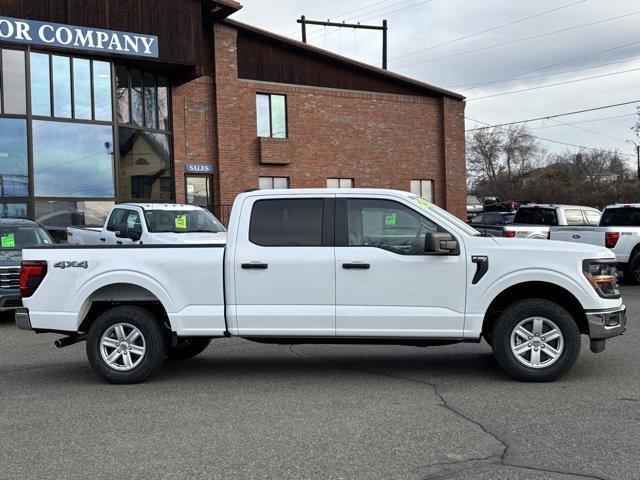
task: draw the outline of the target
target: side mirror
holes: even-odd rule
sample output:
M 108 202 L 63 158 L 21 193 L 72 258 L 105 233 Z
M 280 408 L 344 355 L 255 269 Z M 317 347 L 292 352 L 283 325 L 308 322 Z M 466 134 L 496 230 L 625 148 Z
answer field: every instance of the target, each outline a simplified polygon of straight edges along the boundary
M 129 229 L 127 222 L 122 222 L 117 225 L 117 229 L 114 235 L 118 238 L 124 238 L 129 239 L 133 241 L 138 241 L 141 237 L 141 233 L 133 230 Z
M 444 255 L 451 254 L 459 250 L 459 243 L 450 233 L 441 233 L 427 233 L 425 237 L 425 252 L 440 255 Z

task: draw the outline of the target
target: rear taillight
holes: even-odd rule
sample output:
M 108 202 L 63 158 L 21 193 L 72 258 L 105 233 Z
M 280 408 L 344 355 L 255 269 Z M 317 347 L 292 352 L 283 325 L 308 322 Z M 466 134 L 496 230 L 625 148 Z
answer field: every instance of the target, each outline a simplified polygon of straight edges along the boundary
M 36 290 L 46 275 L 47 271 L 47 261 L 23 261 L 22 263 L 19 280 L 21 296 L 24 298 L 30 297 Z
M 615 247 L 620 237 L 620 233 L 618 232 L 606 232 L 605 235 L 605 247 L 611 249 Z
M 514 231 L 503 231 L 503 232 L 502 236 L 508 238 L 512 238 L 516 237 L 516 232 Z

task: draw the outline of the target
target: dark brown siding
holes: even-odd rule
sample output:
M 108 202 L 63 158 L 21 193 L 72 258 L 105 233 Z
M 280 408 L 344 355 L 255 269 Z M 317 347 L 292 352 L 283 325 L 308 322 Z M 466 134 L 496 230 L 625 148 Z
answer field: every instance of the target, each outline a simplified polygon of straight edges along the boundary
M 393 79 L 360 70 L 355 66 L 347 63 L 341 64 L 334 60 L 297 49 L 284 44 L 275 42 L 265 37 L 259 37 L 250 32 L 238 30 L 238 76 L 243 79 L 332 88 L 409 95 L 434 96 L 422 89 L 397 82 Z
M 82 26 L 101 28 L 153 35 L 159 36 L 160 62 L 188 65 L 202 65 L 202 0 L 0 0 L 0 13 L 5 16 Z

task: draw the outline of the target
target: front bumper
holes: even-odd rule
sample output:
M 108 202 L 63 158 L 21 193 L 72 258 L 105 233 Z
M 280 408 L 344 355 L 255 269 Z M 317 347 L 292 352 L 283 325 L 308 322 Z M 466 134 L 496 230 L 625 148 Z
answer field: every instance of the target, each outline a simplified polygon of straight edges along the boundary
M 25 308 L 20 308 L 15 311 L 15 319 L 17 327 L 22 330 L 32 330 L 30 318 L 28 310 Z
M 589 336 L 591 340 L 603 340 L 624 334 L 626 330 L 626 308 L 623 304 L 621 307 L 613 310 L 607 310 L 587 311 L 586 314 L 589 331 Z

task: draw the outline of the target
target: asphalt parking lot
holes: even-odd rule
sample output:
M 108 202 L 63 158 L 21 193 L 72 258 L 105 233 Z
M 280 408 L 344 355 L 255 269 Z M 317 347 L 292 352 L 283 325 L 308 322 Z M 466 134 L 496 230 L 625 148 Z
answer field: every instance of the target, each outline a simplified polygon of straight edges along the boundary
M 622 291 L 629 310 L 629 331 L 624 337 L 609 341 L 605 353 L 593 355 L 584 336 L 581 358 L 568 376 L 552 384 L 514 383 L 499 370 L 486 343 L 427 348 L 371 346 L 267 346 L 234 339 L 217 340 L 202 356 L 189 361 L 167 363 L 160 375 L 139 386 L 107 386 L 89 370 L 82 343 L 59 351 L 52 346 L 56 336 L 21 332 L 8 320 L 0 324 L 0 479 L 172 478 L 195 479 L 508 479 L 640 478 L 640 291 L 640 287 L 626 287 Z

